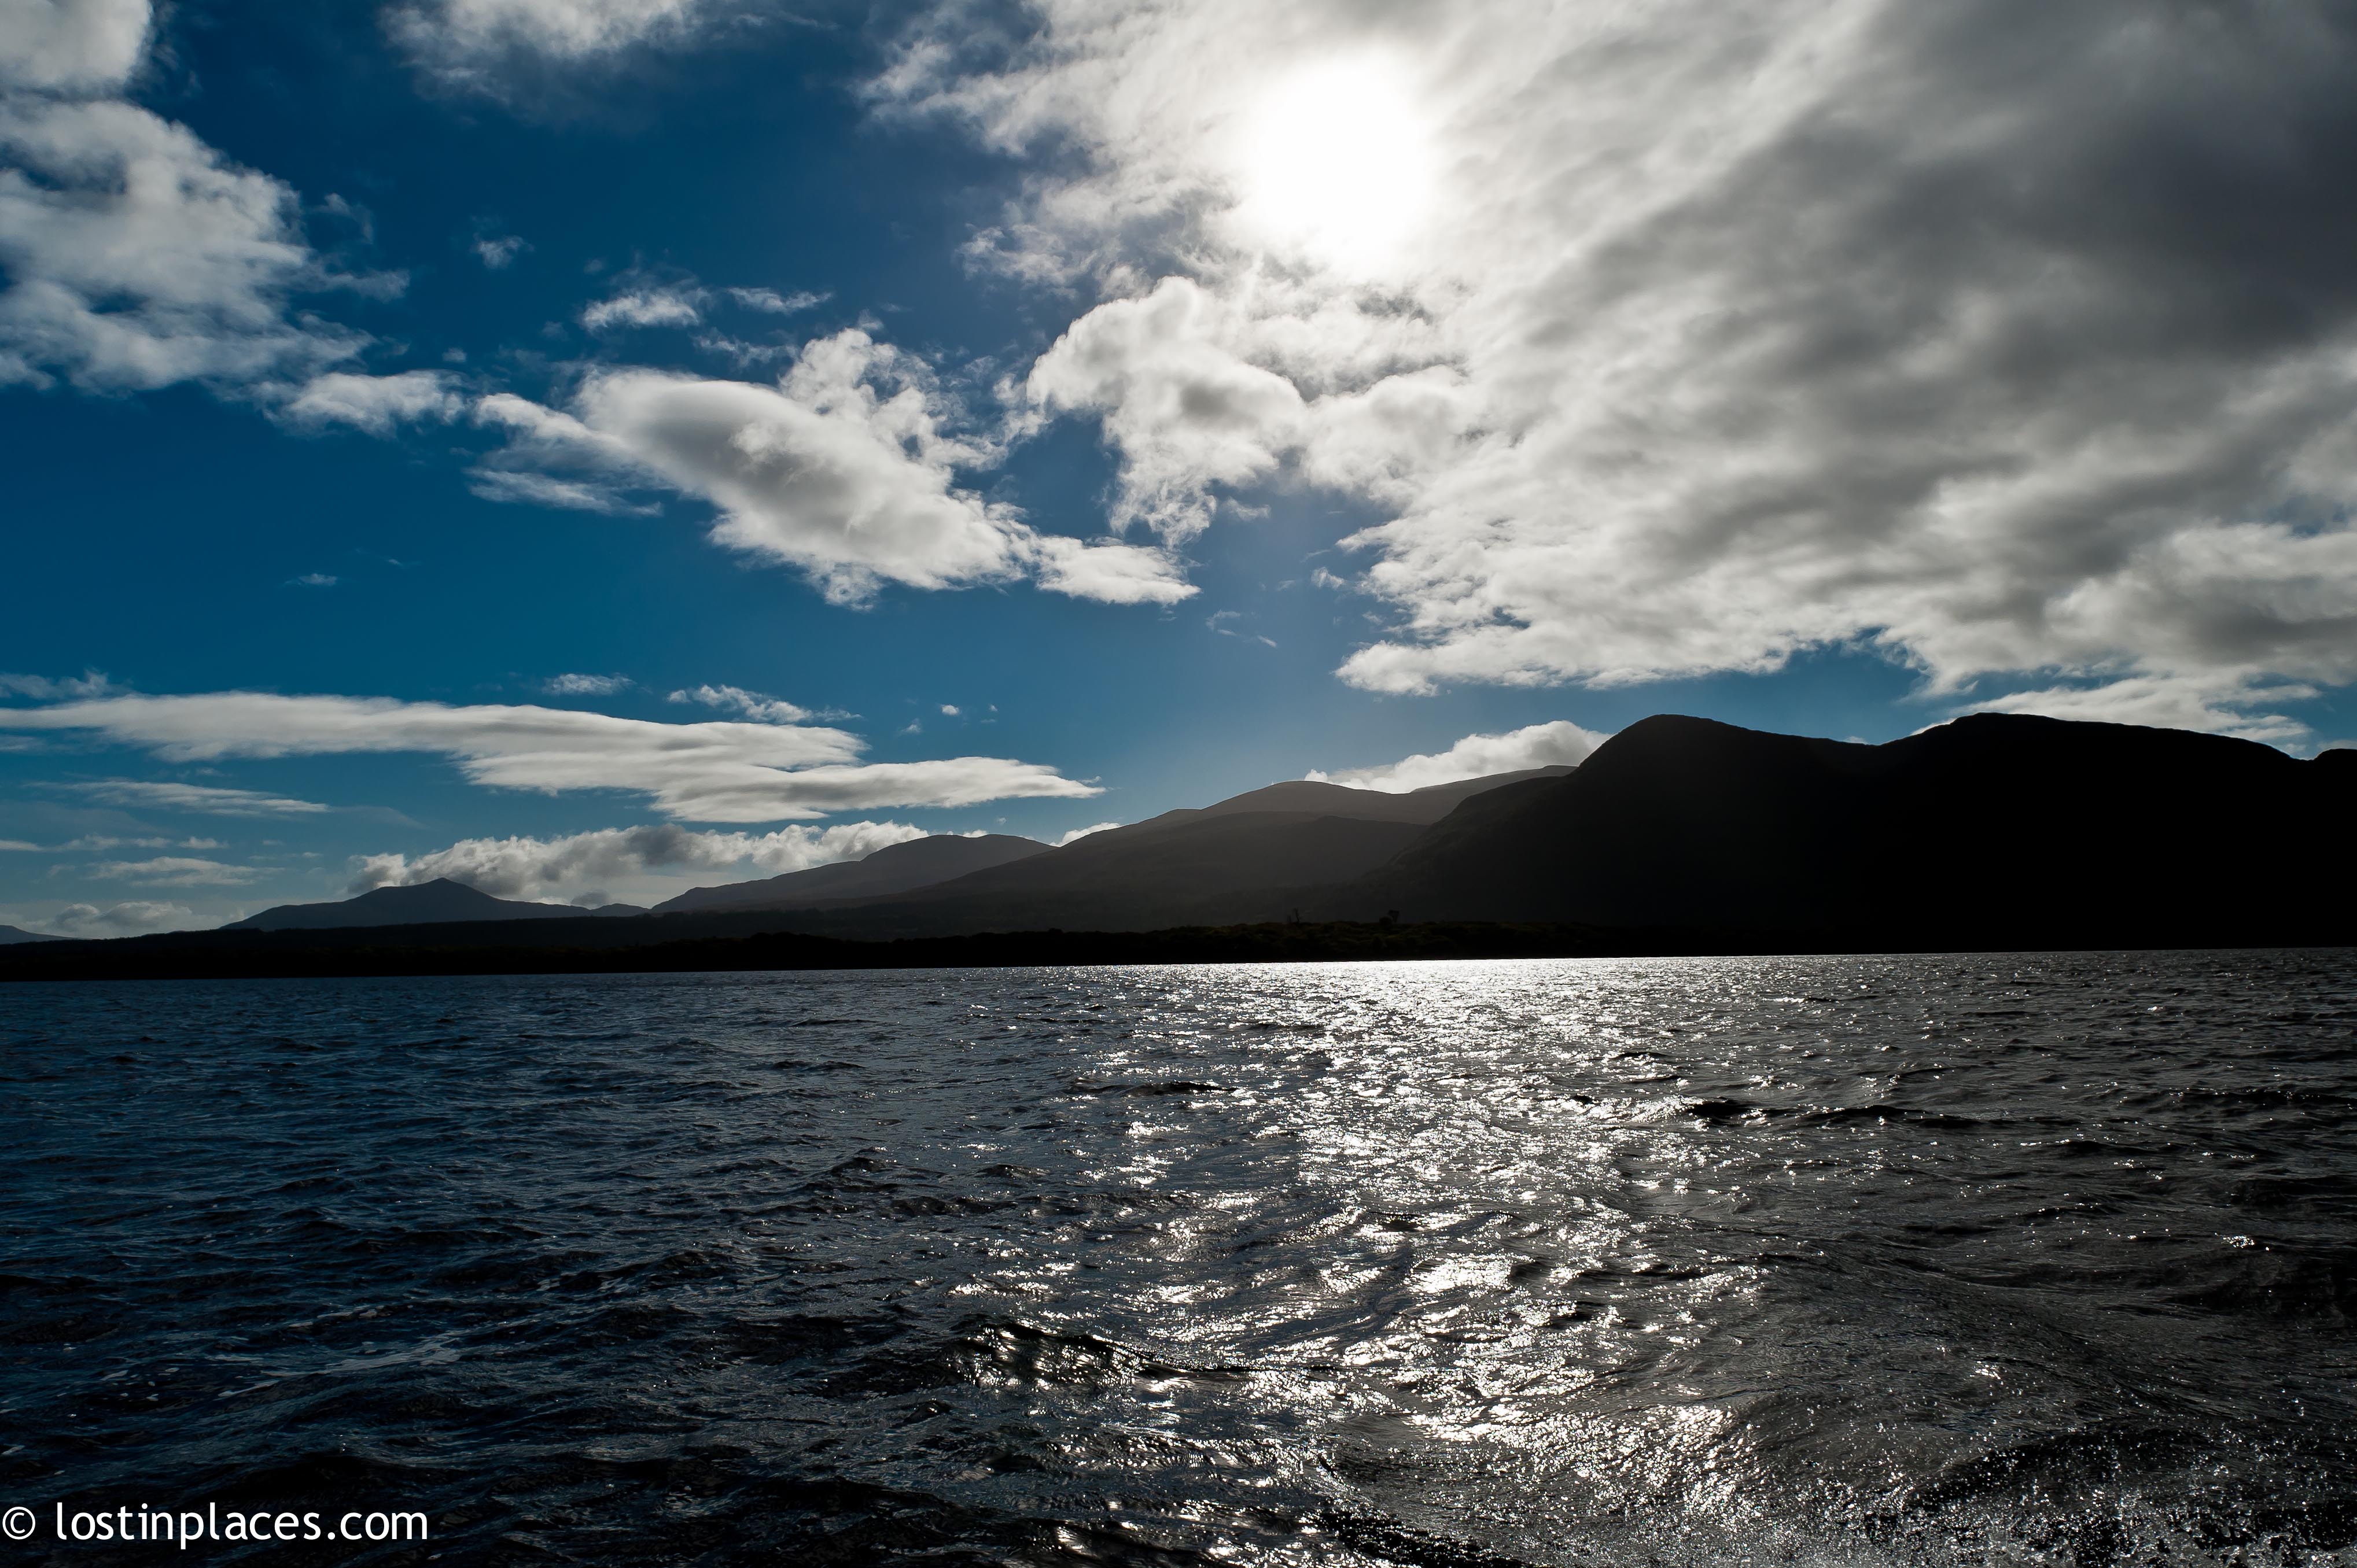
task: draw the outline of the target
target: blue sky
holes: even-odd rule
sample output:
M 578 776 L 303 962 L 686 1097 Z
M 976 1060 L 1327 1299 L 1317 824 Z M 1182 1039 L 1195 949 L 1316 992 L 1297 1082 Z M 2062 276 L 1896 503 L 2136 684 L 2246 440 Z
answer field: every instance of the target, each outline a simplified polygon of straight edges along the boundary
M 795 868 L 926 830 L 1063 834 L 1318 771 L 1383 788 L 1577 756 L 1648 712 L 1879 740 L 1984 704 L 2242 733 L 2304 752 L 2353 734 L 2357 564 L 2350 544 L 2352 290 L 2285 260 L 2287 222 L 2330 244 L 2349 52 L 2315 13 L 2224 44 L 2108 8 L 2043 23 L 1981 5 L 1936 27 L 1884 5 L 1763 6 L 1739 34 L 1691 7 L 1323 5 L 786 7 L 692 0 L 444 0 L 296 9 L 115 0 L 0 0 L 0 416 L 9 449 L 0 644 L 0 923 L 91 936 L 215 923 L 273 903 L 453 873 L 509 897 L 598 901 Z M 2225 105 L 2296 149 L 2280 168 L 2224 129 Z M 2091 109 L 2083 70 L 2126 53 L 2140 63 Z

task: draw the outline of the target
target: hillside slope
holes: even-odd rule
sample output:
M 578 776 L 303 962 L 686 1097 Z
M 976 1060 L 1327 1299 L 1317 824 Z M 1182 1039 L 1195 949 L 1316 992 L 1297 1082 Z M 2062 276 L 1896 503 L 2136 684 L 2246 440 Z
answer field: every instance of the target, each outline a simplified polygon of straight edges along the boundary
M 1520 785 L 1469 802 L 1341 901 L 1353 908 L 1395 908 L 1408 919 L 1566 920 L 1623 928 L 1876 933 L 1895 943 L 1952 939 L 1961 945 L 2322 940 L 2351 928 L 2347 887 L 2357 860 L 2345 822 L 2357 800 L 2357 753 L 2333 752 L 2305 762 L 2257 743 L 2195 733 L 1982 714 L 1878 746 L 1775 735 L 1688 717 L 1659 715 L 1622 730 L 1566 779 Z

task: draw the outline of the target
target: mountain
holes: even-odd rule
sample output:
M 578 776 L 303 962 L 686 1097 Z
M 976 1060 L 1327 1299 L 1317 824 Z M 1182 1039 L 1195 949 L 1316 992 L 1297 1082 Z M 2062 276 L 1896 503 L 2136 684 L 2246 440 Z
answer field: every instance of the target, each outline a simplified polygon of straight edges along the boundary
M 0 925 L 0 945 L 5 945 L 27 942 L 38 942 L 66 940 L 27 931 L 13 926 Z
M 1059 849 L 1009 835 L 925 838 L 877 851 L 862 859 L 749 882 L 694 890 L 655 907 L 664 916 L 739 910 L 833 911 L 830 919 L 791 921 L 795 928 L 910 934 L 968 929 L 1060 925 L 1072 929 L 1140 929 L 1139 922 L 1225 918 L 1224 911 L 1248 907 L 1274 918 L 1286 912 L 1285 899 L 1273 892 L 1352 879 L 1387 860 L 1464 799 L 1508 781 L 1560 777 L 1570 769 L 1556 767 L 1390 793 L 1309 780 L 1280 782 L 1206 806 L 1173 811 L 1142 822 L 1102 832 Z
M 571 918 L 591 916 L 633 916 L 647 913 L 639 907 L 617 904 L 594 909 L 500 899 L 444 877 L 421 885 L 382 887 L 344 901 L 274 907 L 221 929 L 264 931 L 414 925 L 468 921 Z
M 1220 924 L 1287 918 L 1307 891 L 1353 882 L 1393 859 L 1465 800 L 1506 783 L 1555 782 L 1570 770 L 1553 767 L 1394 794 L 1314 781 L 1286 781 L 1200 808 L 1173 811 L 1138 823 L 1100 832 L 1063 847 L 891 897 L 838 900 L 796 912 L 778 929 L 868 938 L 955 934 L 981 930 L 1062 929 L 1135 930 L 1182 924 Z
M 764 879 L 695 889 L 654 906 L 653 913 L 667 915 L 746 909 L 812 908 L 844 900 L 905 892 L 1048 852 L 1049 846 L 1030 839 L 1003 833 L 974 836 L 934 835 L 886 847 L 856 861 L 835 863 Z
M 1114 832 L 1123 833 L 1207 817 L 1244 813 L 1284 813 L 1311 817 L 1336 816 L 1360 820 L 1431 824 L 1438 822 L 1466 799 L 1506 785 L 1534 779 L 1566 777 L 1575 769 L 1560 765 L 1460 780 L 1398 793 L 1348 787 L 1319 780 L 1286 780 L 1196 809 L 1179 809 Z
M 2357 860 L 2345 823 L 2357 801 L 2357 752 L 2330 752 L 2306 762 L 2258 743 L 2181 731 L 1980 714 L 1878 746 L 1768 734 L 1690 717 L 1656 715 L 1620 732 L 1567 778 L 1516 784 L 1469 799 L 1391 864 L 1337 900 L 1356 914 L 1394 908 L 1405 918 L 1574 922 L 1623 929 L 1742 931 L 1826 938 L 1845 946 L 2126 946 L 2345 940 L 2357 932 L 2348 895 Z

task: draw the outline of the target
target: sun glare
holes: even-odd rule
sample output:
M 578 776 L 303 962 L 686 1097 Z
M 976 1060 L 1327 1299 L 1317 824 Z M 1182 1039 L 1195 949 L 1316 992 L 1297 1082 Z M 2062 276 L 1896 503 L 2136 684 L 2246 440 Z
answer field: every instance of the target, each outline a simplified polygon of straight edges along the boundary
M 1396 70 L 1377 59 L 1333 60 L 1280 80 L 1243 124 L 1239 151 L 1243 199 L 1235 215 L 1257 239 L 1300 251 L 1344 271 L 1375 271 L 1395 260 L 1426 212 L 1432 178 L 1430 135 L 1417 105 Z

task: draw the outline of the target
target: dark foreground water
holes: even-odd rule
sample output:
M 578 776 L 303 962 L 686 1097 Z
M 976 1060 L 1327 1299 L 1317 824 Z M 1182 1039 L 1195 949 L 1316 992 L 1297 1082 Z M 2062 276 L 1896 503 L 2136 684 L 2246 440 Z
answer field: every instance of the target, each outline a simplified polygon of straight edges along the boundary
M 2357 1563 L 2357 955 L 2284 954 L 1606 961 L 5 988 L 0 998 L 0 1504 L 34 1507 L 39 1529 L 9 1560 L 156 1557 L 339 1562 L 1306 1564 Z M 53 1539 L 64 1509 L 422 1509 L 429 1542 L 105 1547 Z

